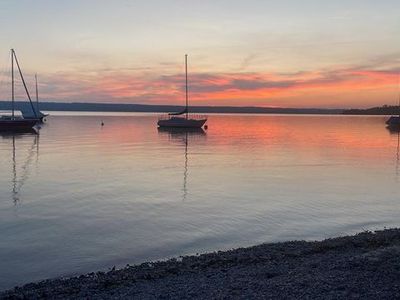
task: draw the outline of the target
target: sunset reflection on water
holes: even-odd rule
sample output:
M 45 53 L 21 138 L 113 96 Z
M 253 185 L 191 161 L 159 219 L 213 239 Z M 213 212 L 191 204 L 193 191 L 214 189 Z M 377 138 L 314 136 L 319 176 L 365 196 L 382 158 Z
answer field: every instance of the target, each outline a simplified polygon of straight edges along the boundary
M 155 114 L 112 114 L 54 113 L 38 134 L 0 135 L 0 228 L 2 235 L 0 242 L 0 289 L 38 279 L 82 273 L 122 265 L 186 254 L 251 245 L 263 242 L 297 239 L 317 239 L 370 229 L 399 226 L 400 213 L 398 201 L 399 170 L 398 133 L 385 129 L 385 117 L 368 117 L 299 115 L 209 115 L 208 130 L 190 132 L 157 130 Z

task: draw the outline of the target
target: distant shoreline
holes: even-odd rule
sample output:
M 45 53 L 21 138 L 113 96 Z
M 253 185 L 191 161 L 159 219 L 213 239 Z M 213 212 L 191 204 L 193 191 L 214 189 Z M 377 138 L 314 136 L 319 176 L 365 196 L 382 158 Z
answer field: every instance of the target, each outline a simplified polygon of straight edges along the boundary
M 194 106 L 190 107 L 190 112 L 195 113 L 226 113 L 233 114 L 237 113 L 248 114 L 314 114 L 337 115 L 396 115 L 400 113 L 400 108 L 397 106 L 385 106 L 362 109 L 347 109 L 313 108 L 290 108 L 268 107 L 260 107 L 212 106 Z M 41 111 L 60 111 L 83 112 L 143 112 L 164 113 L 178 111 L 182 110 L 182 106 L 172 105 L 157 105 L 135 104 L 92 103 L 83 103 L 75 102 L 71 103 L 53 102 L 41 102 L 39 105 Z M 32 109 L 29 102 L 16 101 L 15 106 L 16 110 L 25 111 L 29 114 Z M 0 110 L 11 110 L 12 105 L 10 101 L 0 101 Z
M 101 103 L 75 103 L 47 102 L 42 102 L 39 104 L 40 110 L 47 111 L 64 111 L 109 112 L 147 112 L 164 113 L 178 111 L 182 110 L 182 106 L 172 105 L 156 105 L 134 104 L 123 104 Z M 222 106 L 191 106 L 189 110 L 193 113 L 237 113 L 260 114 L 276 113 L 295 114 L 342 114 L 344 109 L 330 109 L 308 108 L 281 108 L 259 107 L 244 107 Z M 17 110 L 31 112 L 31 108 L 29 102 L 15 102 L 15 106 Z M 0 110 L 11 110 L 11 101 L 0 101 Z
M 93 273 L 67 279 L 53 279 L 27 285 L 0 293 L 1 299 L 33 299 L 42 298 L 63 299 L 67 298 L 80 299 L 120 299 L 124 298 L 155 299 L 177 299 L 186 298 L 201 299 L 224 298 L 268 298 L 281 299 L 319 298 L 340 299 L 357 298 L 392 299 L 400 297 L 400 229 L 387 229 L 382 231 L 361 233 L 353 236 L 342 237 L 316 242 L 297 241 L 267 244 L 227 251 L 223 251 L 195 256 L 187 256 L 169 260 L 132 266 L 128 266 L 124 269 Z

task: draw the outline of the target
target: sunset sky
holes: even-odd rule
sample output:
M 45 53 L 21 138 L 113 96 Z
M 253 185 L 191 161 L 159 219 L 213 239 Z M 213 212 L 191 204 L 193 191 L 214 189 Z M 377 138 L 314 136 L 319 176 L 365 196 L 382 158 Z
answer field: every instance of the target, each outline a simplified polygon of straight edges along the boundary
M 15 48 L 32 93 L 34 72 L 39 73 L 41 101 L 132 103 L 155 104 L 183 104 L 184 54 L 189 54 L 189 67 L 190 97 L 192 105 L 270 106 L 291 107 L 365 107 L 396 103 L 399 91 L 400 61 L 400 0 L 359 0 L 335 1 L 305 0 L 257 1 L 215 0 L 211 1 L 155 0 L 75 0 L 63 1 L 41 0 L 1 0 L 0 5 L 0 98 L 9 101 L 9 48 Z

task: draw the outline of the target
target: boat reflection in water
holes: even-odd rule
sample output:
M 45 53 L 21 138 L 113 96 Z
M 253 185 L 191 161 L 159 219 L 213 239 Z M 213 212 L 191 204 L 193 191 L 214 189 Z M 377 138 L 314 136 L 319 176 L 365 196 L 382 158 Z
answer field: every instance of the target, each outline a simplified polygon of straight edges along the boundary
M 395 124 L 397 125 L 387 125 L 386 127 L 389 131 L 392 134 L 396 134 L 400 132 L 400 123 L 399 125 Z
M 33 129 L 28 129 L 24 131 L 14 132 L 0 132 L 0 137 L 5 140 L 9 140 L 12 146 L 12 150 L 11 183 L 12 187 L 11 192 L 12 201 L 13 199 L 15 206 L 20 200 L 20 193 L 25 183 L 29 179 L 30 173 L 30 168 L 36 153 L 36 163 L 38 162 L 39 154 L 39 135 L 37 131 Z M 18 147 L 20 141 L 24 141 L 29 139 L 33 141 L 29 148 Z M 19 159 L 21 154 L 21 160 Z
M 159 134 L 163 134 L 168 135 L 170 141 L 182 144 L 184 148 L 184 162 L 183 181 L 183 185 L 182 192 L 183 190 L 182 200 L 185 201 L 187 197 L 188 192 L 187 188 L 188 176 L 188 170 L 189 148 L 189 141 L 194 139 L 201 138 L 205 138 L 206 132 L 201 128 L 184 128 L 162 127 L 158 127 Z

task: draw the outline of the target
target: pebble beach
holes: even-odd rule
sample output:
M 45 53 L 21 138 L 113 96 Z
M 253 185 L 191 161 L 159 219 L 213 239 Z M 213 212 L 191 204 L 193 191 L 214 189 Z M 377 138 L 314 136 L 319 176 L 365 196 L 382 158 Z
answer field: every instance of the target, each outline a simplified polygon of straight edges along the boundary
M 134 266 L 127 265 L 124 269 L 117 270 L 114 268 L 107 272 L 97 272 L 70 278 L 51 279 L 36 283 L 32 283 L 0 293 L 1 299 L 186 299 L 343 299 L 394 299 L 400 297 L 400 229 L 386 229 L 381 231 L 360 233 L 356 235 L 336 238 L 313 242 L 299 241 L 265 244 L 251 247 L 192 256 L 179 257 L 165 261 L 149 262 Z

